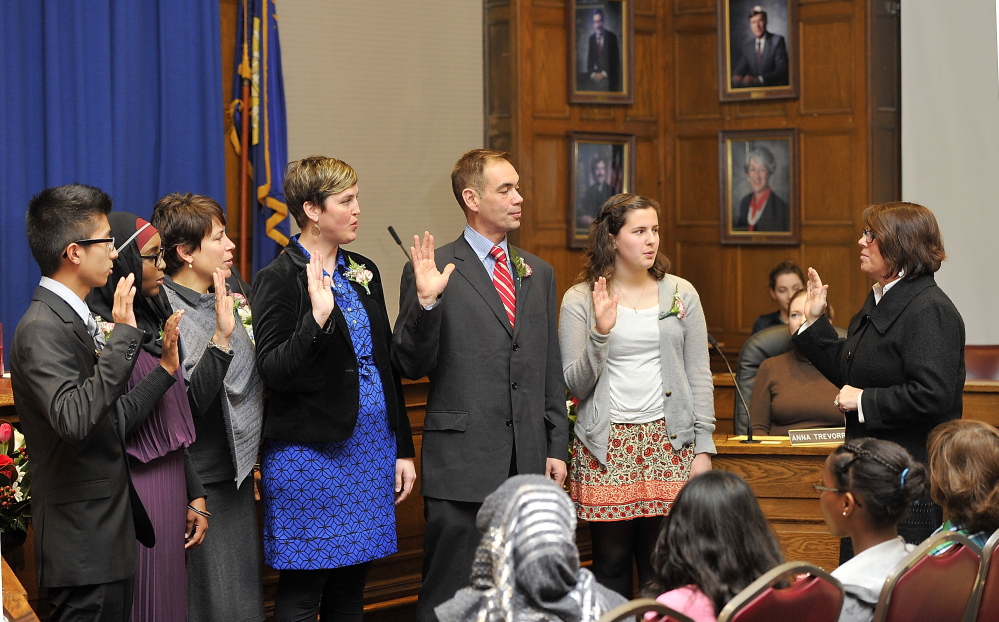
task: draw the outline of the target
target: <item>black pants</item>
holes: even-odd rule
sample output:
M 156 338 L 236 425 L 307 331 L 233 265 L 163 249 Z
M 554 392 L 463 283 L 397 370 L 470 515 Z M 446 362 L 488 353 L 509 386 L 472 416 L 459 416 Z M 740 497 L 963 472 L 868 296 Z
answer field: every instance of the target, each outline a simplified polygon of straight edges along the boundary
M 637 568 L 640 587 L 644 589 L 652 580 L 654 576 L 651 559 L 659 533 L 662 520 L 662 516 L 653 516 L 617 521 L 595 521 L 589 523 L 593 550 L 592 572 L 599 583 L 629 599 L 633 596 L 629 586 L 632 577 L 633 559 Z
M 438 622 L 434 608 L 453 597 L 458 590 L 469 585 L 471 567 L 480 539 L 475 523 L 476 515 L 482 503 L 454 501 L 424 497 L 424 514 L 426 521 L 424 538 L 423 580 L 417 607 L 417 622 Z
M 129 622 L 133 596 L 133 577 L 114 582 L 81 586 L 48 587 L 48 598 L 52 608 L 50 622 Z
M 364 589 L 370 562 L 333 569 L 301 570 L 280 570 L 279 579 L 274 611 L 274 622 L 315 622 L 317 615 L 322 622 L 359 622 L 363 619 Z

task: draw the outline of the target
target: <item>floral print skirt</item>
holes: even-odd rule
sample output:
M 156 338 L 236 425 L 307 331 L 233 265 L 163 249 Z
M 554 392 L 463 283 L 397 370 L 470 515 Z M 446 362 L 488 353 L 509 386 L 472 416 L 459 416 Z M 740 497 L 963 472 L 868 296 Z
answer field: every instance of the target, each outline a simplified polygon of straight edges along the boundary
M 611 424 L 606 467 L 602 466 L 578 439 L 574 440 L 572 462 L 570 472 L 570 494 L 576 506 L 578 518 L 589 521 L 615 521 L 647 516 L 668 515 L 673 502 L 688 478 L 695 453 L 693 443 L 675 451 L 671 445 L 664 418 L 644 424 Z

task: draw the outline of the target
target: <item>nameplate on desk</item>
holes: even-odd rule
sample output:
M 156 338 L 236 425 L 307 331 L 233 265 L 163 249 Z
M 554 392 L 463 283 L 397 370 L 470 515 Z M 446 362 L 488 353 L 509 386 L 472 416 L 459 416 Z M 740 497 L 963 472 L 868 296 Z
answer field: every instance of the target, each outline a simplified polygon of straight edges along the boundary
M 789 430 L 788 434 L 791 446 L 815 445 L 826 444 L 841 444 L 845 439 L 845 427 L 837 428 L 819 428 L 811 429 Z

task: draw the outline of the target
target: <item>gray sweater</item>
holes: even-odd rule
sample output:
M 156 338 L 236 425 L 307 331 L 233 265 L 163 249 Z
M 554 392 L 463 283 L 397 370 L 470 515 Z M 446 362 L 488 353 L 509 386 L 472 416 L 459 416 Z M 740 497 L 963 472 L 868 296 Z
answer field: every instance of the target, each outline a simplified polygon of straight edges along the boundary
M 660 315 L 670 311 L 676 290 L 685 306 L 687 312 L 681 320 L 675 315 L 659 320 L 660 334 L 660 349 L 665 419 L 672 446 L 677 450 L 693 442 L 696 453 L 715 453 L 712 433 L 715 427 L 713 385 L 710 371 L 706 324 L 698 293 L 687 280 L 668 274 L 659 283 L 659 299 Z M 609 336 L 596 332 L 591 288 L 586 282 L 576 284 L 565 293 L 561 309 L 559 332 L 565 381 L 570 392 L 579 400 L 575 433 L 582 443 L 601 463 L 605 465 L 610 430 L 609 385 L 604 369 L 608 352 Z

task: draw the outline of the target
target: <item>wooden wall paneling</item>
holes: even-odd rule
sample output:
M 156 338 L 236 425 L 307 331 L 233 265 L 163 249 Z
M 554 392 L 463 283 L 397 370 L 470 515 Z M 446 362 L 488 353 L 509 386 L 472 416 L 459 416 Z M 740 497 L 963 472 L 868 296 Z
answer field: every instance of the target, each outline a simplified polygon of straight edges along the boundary
M 659 144 L 658 138 L 655 134 L 646 136 L 640 135 L 636 137 L 635 159 L 636 163 L 636 179 L 635 194 L 651 197 L 659 201 L 661 196 L 660 177 Z
M 675 32 L 673 53 L 676 71 L 672 85 L 675 100 L 677 121 L 697 119 L 719 119 L 721 115 L 721 105 L 718 100 L 717 83 L 717 44 L 716 31 L 712 23 L 710 28 L 700 28 Z
M 657 60 L 660 38 L 655 30 L 650 31 L 644 30 L 640 31 L 636 28 L 634 39 L 635 75 L 635 98 L 634 103 L 626 109 L 626 117 L 628 121 L 642 121 L 652 123 L 657 123 L 661 112 L 660 107 L 661 103 L 659 90 L 657 86 L 665 79 L 661 73 L 660 64 Z
M 855 204 L 856 199 L 854 169 L 856 132 L 848 128 L 844 130 L 816 131 L 803 131 L 799 133 L 800 190 L 803 227 L 814 225 L 850 225 L 853 219 L 852 210 L 844 209 Z
M 783 127 L 788 125 L 789 109 L 796 108 L 796 102 L 792 100 L 765 100 L 742 100 L 734 103 L 726 108 L 731 111 L 733 117 L 737 119 L 750 119 L 762 117 L 769 117 L 774 121 L 769 127 Z
M 673 3 L 673 12 L 675 15 L 708 14 L 714 14 L 716 11 L 716 5 L 714 0 L 675 0 Z
M 867 64 L 870 130 L 869 173 L 869 197 L 873 204 L 901 199 L 901 95 L 900 4 L 896 2 L 869 2 L 868 7 L 868 24 L 866 36 Z
M 680 274 L 692 283 L 697 290 L 702 303 L 709 332 L 715 333 L 725 329 L 727 319 L 733 311 L 733 303 L 737 301 L 726 295 L 734 283 L 732 266 L 735 253 L 727 252 L 719 252 L 717 241 L 693 242 L 680 241 L 670 258 L 673 265 L 672 273 Z
M 850 3 L 842 2 L 809 7 L 802 7 L 799 13 L 799 34 L 801 62 L 801 84 L 800 109 L 803 114 L 820 114 L 841 113 L 854 111 L 855 56 L 863 53 L 863 48 L 858 49 L 853 27 L 853 12 Z
M 714 227 L 717 235 L 719 194 L 718 187 L 719 174 L 718 155 L 718 135 L 714 134 L 680 135 L 675 138 L 675 183 L 672 194 L 676 201 L 676 218 L 675 222 L 677 226 L 700 225 L 709 225 Z
M 535 118 L 554 118 L 568 120 L 570 111 L 566 96 L 567 90 L 566 62 L 567 46 L 566 27 L 563 19 L 559 19 L 555 24 L 548 21 L 535 22 L 529 44 L 530 50 L 527 56 L 529 60 L 531 73 L 526 76 L 529 81 L 533 107 L 532 111 Z
M 532 136 L 532 177 L 530 202 L 526 211 L 528 223 L 534 228 L 532 240 L 540 246 L 564 246 L 566 238 L 569 181 L 568 140 L 566 134 L 554 135 L 545 134 Z
M 484 11 L 484 69 L 487 73 L 484 77 L 485 100 L 486 104 L 485 144 L 491 148 L 514 153 L 516 149 L 514 127 L 515 116 L 520 108 L 513 105 L 516 92 L 513 47 L 515 28 L 511 28 L 511 15 L 512 9 L 507 2 L 493 0 L 486 3 Z

